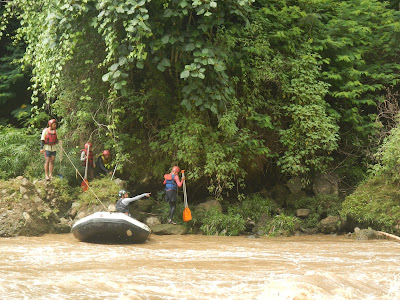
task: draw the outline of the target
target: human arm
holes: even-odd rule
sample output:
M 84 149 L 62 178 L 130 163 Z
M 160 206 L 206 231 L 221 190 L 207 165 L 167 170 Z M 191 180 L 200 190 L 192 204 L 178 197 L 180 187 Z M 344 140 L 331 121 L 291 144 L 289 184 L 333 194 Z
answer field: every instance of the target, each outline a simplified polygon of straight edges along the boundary
M 85 151 L 82 151 L 81 154 L 80 161 L 84 162 L 85 160 L 86 162 L 86 155 Z
M 136 197 L 130 198 L 124 198 L 122 201 L 123 204 L 126 205 L 130 204 L 130 203 L 135 201 L 138 200 L 139 200 L 144 197 L 149 197 L 151 193 L 143 193 L 143 194 L 135 196 Z
M 173 177 L 175 178 L 174 179 L 178 187 L 181 187 L 185 179 L 185 177 L 183 176 L 181 181 L 179 180 L 179 176 L 177 175 Z
M 44 148 L 43 150 L 45 138 L 46 133 L 46 129 L 45 128 L 42 132 L 40 143 L 40 153 L 44 153 Z

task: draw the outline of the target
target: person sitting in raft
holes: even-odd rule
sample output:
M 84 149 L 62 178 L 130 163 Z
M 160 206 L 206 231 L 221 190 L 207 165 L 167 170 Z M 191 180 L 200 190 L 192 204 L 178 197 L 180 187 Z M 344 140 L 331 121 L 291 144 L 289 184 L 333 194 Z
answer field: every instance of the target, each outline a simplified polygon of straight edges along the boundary
M 104 150 L 103 152 L 98 158 L 96 162 L 96 169 L 97 169 L 99 174 L 108 175 L 106 174 L 112 175 L 113 172 L 112 167 L 112 161 L 111 154 L 109 150 Z
M 125 214 L 129 216 L 130 216 L 129 211 L 129 205 L 134 202 L 134 201 L 139 200 L 144 197 L 148 197 L 152 194 L 150 193 L 144 193 L 140 195 L 138 195 L 132 198 L 128 198 L 128 192 L 125 190 L 121 190 L 119 191 L 119 195 L 120 199 L 117 201 L 116 208 L 116 212 L 124 213 Z
M 91 143 L 87 143 L 83 146 L 86 148 L 81 150 L 81 156 L 80 161 L 81 159 L 81 164 L 83 167 L 83 171 L 85 171 L 86 167 L 86 163 L 88 160 L 88 170 L 87 168 L 88 174 L 87 172 L 88 178 L 89 180 L 93 180 L 94 176 L 94 169 L 95 167 L 94 162 L 94 158 L 92 149 L 92 145 Z
M 179 179 L 179 177 L 178 173 L 180 172 L 180 168 L 178 166 L 174 166 L 172 169 L 171 173 L 167 174 L 164 175 L 164 180 L 163 184 L 165 185 L 165 199 L 169 204 L 170 207 L 168 220 L 168 224 L 171 224 L 176 225 L 176 223 L 172 220 L 176 208 L 177 194 L 178 187 L 181 187 L 184 181 L 185 181 L 185 177 L 183 174 L 181 182 Z

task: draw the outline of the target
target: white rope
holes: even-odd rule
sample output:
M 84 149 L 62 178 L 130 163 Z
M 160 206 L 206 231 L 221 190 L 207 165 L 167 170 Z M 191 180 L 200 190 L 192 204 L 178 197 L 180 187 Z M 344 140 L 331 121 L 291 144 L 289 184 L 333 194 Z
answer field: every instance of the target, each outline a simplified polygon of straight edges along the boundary
M 187 197 L 186 184 L 186 180 L 184 180 L 183 183 L 184 199 L 184 202 L 185 208 L 188 207 Z
M 86 180 L 85 179 L 81 174 L 78 169 L 77 169 L 72 161 L 64 149 L 63 147 L 62 149 L 64 152 L 66 156 L 71 163 L 75 169 L 76 171 L 82 179 L 82 180 Z M 91 187 L 87 184 L 89 189 L 100 203 L 101 203 L 106 210 L 109 211 L 106 207 L 98 197 Z

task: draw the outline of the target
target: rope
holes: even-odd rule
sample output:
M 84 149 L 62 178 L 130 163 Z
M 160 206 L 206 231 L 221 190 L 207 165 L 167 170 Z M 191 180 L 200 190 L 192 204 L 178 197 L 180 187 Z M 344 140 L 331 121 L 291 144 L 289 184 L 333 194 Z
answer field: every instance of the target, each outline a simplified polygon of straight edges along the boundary
M 84 178 L 79 171 L 75 166 L 74 164 L 64 149 L 63 147 L 62 149 L 68 159 L 71 163 L 75 169 L 76 171 L 82 179 L 83 181 L 84 179 Z M 87 184 L 89 189 L 100 203 L 101 203 L 106 210 L 109 211 L 106 207 L 98 197 L 91 187 Z
M 188 207 L 187 197 L 186 184 L 186 180 L 184 180 L 183 183 L 184 199 L 184 204 L 185 208 Z

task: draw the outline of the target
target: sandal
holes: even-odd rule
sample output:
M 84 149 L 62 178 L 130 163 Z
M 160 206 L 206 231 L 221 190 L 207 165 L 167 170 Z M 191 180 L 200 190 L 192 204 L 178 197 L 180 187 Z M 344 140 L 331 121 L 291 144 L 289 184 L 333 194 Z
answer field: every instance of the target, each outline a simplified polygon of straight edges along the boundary
M 177 223 L 176 223 L 171 220 L 167 223 L 174 225 L 177 225 Z
M 50 179 L 47 175 L 45 178 L 46 181 L 49 181 Z

